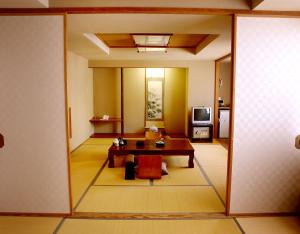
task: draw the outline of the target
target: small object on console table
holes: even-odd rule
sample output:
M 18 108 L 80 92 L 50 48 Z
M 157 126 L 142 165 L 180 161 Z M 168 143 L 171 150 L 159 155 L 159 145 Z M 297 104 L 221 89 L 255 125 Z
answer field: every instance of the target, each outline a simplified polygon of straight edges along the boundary
M 165 142 L 161 140 L 157 141 L 156 142 L 156 147 L 164 147 L 165 146 Z

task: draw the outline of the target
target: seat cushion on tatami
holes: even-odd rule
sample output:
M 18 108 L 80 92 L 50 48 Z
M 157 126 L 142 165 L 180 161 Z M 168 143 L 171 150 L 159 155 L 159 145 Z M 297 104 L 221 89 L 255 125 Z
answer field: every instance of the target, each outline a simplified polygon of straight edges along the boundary
M 154 155 L 156 156 L 150 155 L 140 155 L 136 157 L 136 161 L 138 166 L 137 173 L 137 177 L 141 179 L 160 179 L 162 174 L 161 165 L 162 167 L 162 157 L 160 156 Z

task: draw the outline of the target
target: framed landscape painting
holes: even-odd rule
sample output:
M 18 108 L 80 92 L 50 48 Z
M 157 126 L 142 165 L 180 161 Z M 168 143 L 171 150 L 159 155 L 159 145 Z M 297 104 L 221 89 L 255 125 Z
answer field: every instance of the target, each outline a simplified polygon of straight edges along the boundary
M 146 119 L 149 120 L 163 120 L 163 107 L 164 99 L 163 101 L 164 95 L 164 79 L 162 78 L 147 78 L 146 81 Z

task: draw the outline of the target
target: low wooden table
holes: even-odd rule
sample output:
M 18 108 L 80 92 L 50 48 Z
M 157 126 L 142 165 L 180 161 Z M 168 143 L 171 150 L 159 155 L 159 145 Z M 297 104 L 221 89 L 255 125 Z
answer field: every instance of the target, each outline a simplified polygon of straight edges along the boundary
M 118 147 L 113 145 L 109 148 L 108 153 L 109 167 L 112 168 L 114 167 L 114 156 L 125 155 L 129 154 L 140 155 L 172 155 L 176 156 L 183 155 L 189 155 L 188 166 L 190 168 L 194 168 L 194 161 L 193 163 L 194 156 L 194 150 L 188 139 L 166 139 L 164 147 L 156 147 L 155 140 L 144 140 L 144 146 L 140 147 L 136 145 L 137 140 L 127 140 L 127 145 Z

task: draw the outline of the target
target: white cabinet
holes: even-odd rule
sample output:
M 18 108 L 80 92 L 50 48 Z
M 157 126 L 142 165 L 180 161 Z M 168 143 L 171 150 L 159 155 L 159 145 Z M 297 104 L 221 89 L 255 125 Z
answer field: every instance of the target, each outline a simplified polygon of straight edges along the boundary
M 219 138 L 229 138 L 229 126 L 230 114 L 230 110 L 228 109 L 221 110 L 223 109 L 219 110 Z

